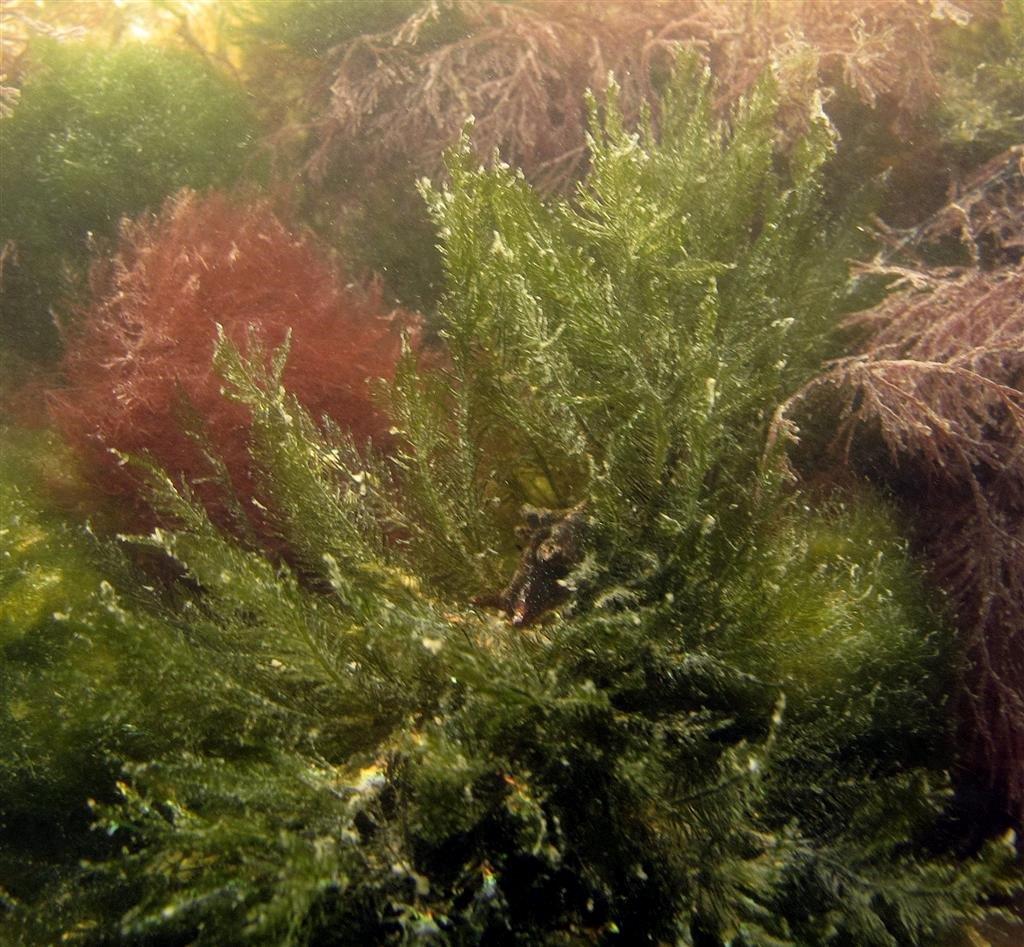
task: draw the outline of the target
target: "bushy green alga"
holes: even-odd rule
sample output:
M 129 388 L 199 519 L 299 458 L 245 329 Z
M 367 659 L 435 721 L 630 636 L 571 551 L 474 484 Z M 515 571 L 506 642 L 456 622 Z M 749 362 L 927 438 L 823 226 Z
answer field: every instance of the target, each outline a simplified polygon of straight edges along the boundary
M 91 248 L 114 235 L 120 218 L 158 207 L 166 196 L 183 186 L 199 188 L 228 185 L 253 166 L 256 130 L 252 112 L 243 90 L 195 55 L 134 45 L 113 48 L 38 40 L 31 49 L 31 65 L 16 109 L 0 121 L 0 160 L 4 169 L 4 199 L 0 213 L 0 244 L 4 245 L 2 330 L 5 348 L 33 357 L 51 355 L 58 343 L 54 320 L 68 315 L 68 303 L 80 293 Z
M 832 147 L 829 125 L 815 110 L 807 137 L 783 160 L 774 150 L 774 89 L 766 81 L 726 127 L 711 118 L 706 78 L 684 61 L 656 135 L 622 129 L 613 97 L 592 122 L 593 170 L 572 201 L 543 204 L 511 169 L 478 169 L 465 146 L 451 156 L 451 186 L 425 190 L 442 241 L 449 289 L 442 308 L 447 355 L 423 366 L 409 356 L 388 396 L 401 446 L 393 459 L 376 459 L 306 416 L 280 383 L 286 352 L 241 354 L 223 340 L 215 358 L 227 395 L 252 411 L 252 452 L 279 541 L 272 553 L 244 546 L 214 529 L 201 506 L 160 471 L 148 470 L 168 526 L 128 548 L 162 552 L 182 573 L 162 591 L 111 580 L 95 592 L 95 616 L 72 642 L 28 629 L 36 654 L 16 667 L 3 733 L 20 749 L 22 780 L 45 794 L 63 769 L 43 764 L 42 718 L 11 729 L 19 694 L 61 688 L 110 775 L 65 791 L 66 807 L 95 821 L 97 841 L 83 860 L 67 858 L 44 832 L 34 856 L 52 867 L 36 886 L 8 887 L 7 927 L 29 942 L 136 943 L 673 943 L 699 945 L 926 944 L 985 913 L 989 898 L 1011 888 L 1011 847 L 997 840 L 976 860 L 944 854 L 937 830 L 947 798 L 941 697 L 951 649 L 884 507 L 863 497 L 824 500 L 793 492 L 764 436 L 774 405 L 819 365 L 846 285 L 847 224 L 823 212 L 818 177 Z M 68 648 L 99 638 L 117 659 L 70 670 Z M 4 825 L 15 825 L 32 799 L 0 793 Z M 513 539 L 524 502 L 521 538 L 534 557 L 519 559 Z

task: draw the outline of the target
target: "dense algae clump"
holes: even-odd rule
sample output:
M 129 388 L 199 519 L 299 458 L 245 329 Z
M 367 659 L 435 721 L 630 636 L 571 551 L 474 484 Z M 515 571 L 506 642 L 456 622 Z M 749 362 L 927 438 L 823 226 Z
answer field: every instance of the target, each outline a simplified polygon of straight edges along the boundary
M 31 51 L 32 64 L 14 112 L 0 121 L 0 154 L 6 181 L 0 224 L 0 241 L 5 247 L 3 273 L 4 306 L 2 328 L 5 350 L 33 358 L 51 356 L 58 345 L 54 314 L 66 320 L 70 304 L 80 295 L 92 242 L 114 236 L 121 217 L 159 206 L 165 197 L 184 186 L 200 188 L 230 184 L 254 160 L 255 124 L 245 93 L 193 55 L 135 45 L 115 49 L 37 40 Z
M 253 472 L 287 554 L 241 543 L 216 528 L 199 500 L 142 459 L 164 527 L 97 558 L 76 553 L 92 540 L 39 511 L 41 500 L 18 486 L 4 537 L 12 622 L 6 633 L 3 739 L 19 747 L 0 794 L 3 832 L 42 816 L 55 794 L 75 817 L 63 837 L 22 838 L 0 877 L 8 929 L 26 942 L 303 944 L 333 942 L 812 944 L 924 944 L 985 913 L 986 900 L 1011 888 L 1012 850 L 1001 842 L 962 862 L 932 840 L 947 801 L 941 701 L 949 643 L 883 507 L 863 498 L 815 504 L 787 484 L 765 439 L 773 407 L 810 377 L 834 345 L 832 326 L 844 300 L 851 222 L 824 210 L 820 177 L 834 142 L 827 120 L 812 107 L 806 135 L 782 158 L 775 147 L 776 88 L 765 80 L 726 124 L 712 116 L 708 78 L 685 59 L 663 107 L 660 130 L 626 131 L 613 95 L 591 108 L 591 172 L 572 201 L 541 201 L 510 168 L 481 169 L 465 143 L 449 156 L 450 185 L 423 189 L 441 238 L 448 285 L 440 316 L 447 357 L 427 366 L 407 352 L 385 397 L 399 446 L 385 459 L 309 417 L 282 384 L 288 351 L 242 353 L 222 334 L 214 359 L 226 396 L 250 411 Z M 520 504 L 580 509 L 581 538 L 561 607 L 526 630 L 469 601 L 504 585 L 516 566 L 515 525 Z M 60 542 L 68 558 L 60 579 L 77 585 L 72 623 L 24 600 L 38 555 Z M 25 711 L 38 693 L 65 695 L 70 748 L 88 747 L 89 768 L 51 761 L 50 722 Z M 159 582 L 139 580 L 123 551 L 154 551 L 170 560 Z M 27 878 L 17 868 L 22 857 L 40 866 Z

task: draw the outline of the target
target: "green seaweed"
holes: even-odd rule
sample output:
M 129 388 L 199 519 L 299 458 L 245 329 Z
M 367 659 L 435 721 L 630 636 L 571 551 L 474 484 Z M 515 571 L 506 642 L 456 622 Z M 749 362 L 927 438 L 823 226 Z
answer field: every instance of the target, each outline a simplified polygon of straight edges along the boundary
M 623 130 L 613 97 L 592 112 L 592 172 L 573 201 L 542 203 L 514 171 L 478 168 L 465 145 L 450 156 L 451 186 L 424 190 L 441 235 L 449 288 L 441 310 L 448 357 L 426 365 L 409 355 L 387 396 L 402 445 L 393 459 L 375 458 L 308 416 L 281 384 L 287 348 L 268 359 L 251 340 L 247 359 L 223 336 L 214 359 L 227 396 L 250 410 L 252 458 L 289 560 L 244 546 L 215 528 L 189 492 L 139 458 L 168 526 L 125 546 L 164 554 L 181 578 L 148 590 L 127 573 L 103 586 L 83 638 L 103 637 L 119 656 L 115 666 L 80 665 L 35 631 L 41 653 L 11 693 L 60 685 L 112 769 L 104 787 L 82 780 L 101 844 L 80 862 L 52 854 L 50 883 L 15 888 L 6 868 L 9 929 L 29 943 L 674 943 L 700 945 L 924 944 L 981 917 L 1019 881 L 1008 838 L 967 859 L 942 849 L 939 829 L 948 798 L 941 699 L 951 657 L 947 630 L 882 503 L 860 495 L 826 501 L 793 491 L 764 441 L 773 406 L 817 367 L 844 297 L 850 222 L 822 212 L 820 176 L 833 139 L 820 113 L 787 161 L 775 153 L 773 85 L 766 81 L 727 126 L 711 117 L 706 78 L 684 59 L 658 135 Z M 526 629 L 469 600 L 497 588 L 515 567 L 514 512 L 520 502 L 571 507 L 578 548 L 563 582 L 567 599 Z M 46 786 L 41 719 L 34 719 L 19 771 Z M 29 796 L 0 794 L 0 821 L 13 826 Z
M 91 250 L 115 233 L 121 217 L 157 208 L 164 198 L 184 185 L 199 188 L 227 185 L 254 168 L 255 123 L 244 92 L 192 54 L 132 45 L 114 48 L 36 40 L 31 51 L 32 63 L 17 108 L 0 122 L 0 159 L 5 170 L 5 194 L 0 220 L 0 243 L 5 247 L 3 273 L 4 302 L 2 328 L 5 348 L 34 358 L 52 356 L 59 343 L 54 319 L 67 317 L 73 301 L 81 294 Z
M 1020 0 L 1003 0 L 1001 17 L 994 23 L 975 23 L 968 28 L 950 33 L 946 45 L 948 65 L 941 78 L 942 91 L 936 117 L 944 139 L 953 148 L 963 152 L 978 162 L 1020 142 L 1024 136 L 1024 2 Z
M 242 11 L 241 21 L 237 29 L 243 42 L 267 42 L 283 45 L 304 56 L 322 56 L 338 44 L 364 34 L 375 34 L 393 27 L 424 6 L 421 0 L 391 0 L 387 4 L 372 0 L 345 0 L 341 2 L 324 3 L 317 0 L 279 0 L 271 4 L 256 4 L 251 11 Z

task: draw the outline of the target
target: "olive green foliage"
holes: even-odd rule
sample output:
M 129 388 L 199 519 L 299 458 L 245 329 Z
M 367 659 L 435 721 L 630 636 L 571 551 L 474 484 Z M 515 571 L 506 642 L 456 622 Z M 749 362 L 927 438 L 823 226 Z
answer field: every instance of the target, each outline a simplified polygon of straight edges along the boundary
M 28 943 L 671 943 L 707 945 L 922 944 L 985 913 L 985 899 L 1011 889 L 1011 846 L 996 841 L 973 861 L 943 855 L 935 827 L 946 801 L 940 712 L 947 637 L 882 506 L 865 498 L 823 503 L 791 495 L 760 456 L 770 407 L 814 367 L 843 288 L 843 228 L 820 213 L 818 176 L 831 144 L 821 119 L 785 166 L 773 154 L 774 98 L 767 83 L 726 128 L 711 119 L 703 77 L 683 63 L 660 139 L 622 130 L 613 97 L 592 124 L 593 171 L 572 203 L 541 204 L 517 173 L 475 168 L 465 148 L 452 155 L 450 188 L 426 191 L 442 237 L 450 289 L 443 307 L 449 359 L 430 369 L 408 358 L 388 397 L 404 444 L 392 463 L 363 455 L 337 431 L 322 431 L 280 384 L 287 351 L 246 359 L 223 338 L 214 359 L 228 396 L 252 410 L 252 455 L 290 561 L 286 565 L 217 532 L 199 504 L 157 470 L 148 469 L 157 501 L 175 527 L 129 543 L 177 562 L 184 582 L 127 597 L 114 577 L 95 594 L 88 623 L 69 644 L 16 621 L 36 655 L 17 664 L 14 695 L 57 684 L 118 779 L 82 781 L 100 837 L 84 862 L 50 853 L 51 878 L 7 891 L 8 928 Z M 569 578 L 572 601 L 533 630 L 468 604 L 512 571 L 512 508 L 522 500 L 584 506 L 587 552 Z M 20 777 L 46 791 L 62 768 L 41 766 L 43 720 L 30 721 Z M 66 649 L 101 640 L 118 656 L 108 667 L 66 667 Z M 13 825 L 32 800 L 0 793 L 4 825 Z
M 422 0 L 390 0 L 384 4 L 376 0 L 335 0 L 331 3 L 320 0 L 279 0 L 273 3 L 256 3 L 249 9 L 239 8 L 239 31 L 243 41 L 266 41 L 285 46 L 304 56 L 321 56 L 340 43 L 364 34 L 375 34 L 392 28 L 423 6 Z
M 444 281 L 440 257 L 436 247 L 436 233 L 416 186 L 417 175 L 407 161 L 380 156 L 372 160 L 353 149 L 341 156 L 321 182 L 304 181 L 297 188 L 299 212 L 326 243 L 343 248 L 346 264 L 350 271 L 365 280 L 380 278 L 384 294 L 404 307 L 430 314 L 435 312 Z
M 181 728 L 180 712 L 164 704 L 152 653 L 174 643 L 166 628 L 152 622 L 127 622 L 109 579 L 126 576 L 124 560 L 57 512 L 46 496 L 57 484 L 68 481 L 73 466 L 66 452 L 44 437 L 4 429 L 0 463 L 0 739 L 0 893 L 11 899 L 34 895 L 53 875 L 54 865 L 105 850 L 90 834 L 88 798 L 110 796 L 124 758 L 138 752 L 145 756 L 163 742 L 157 735 L 165 723 Z M 131 692 L 123 686 L 129 678 L 152 691 Z M 170 674 L 183 674 L 186 665 L 180 663 Z
M 947 40 L 949 65 L 943 77 L 943 91 L 938 110 L 938 119 L 945 138 L 952 145 L 970 153 L 979 161 L 1024 139 L 1024 0 L 1004 0 L 1002 16 L 995 24 L 982 22 L 967 29 L 950 33 Z
M 819 170 L 831 151 L 832 129 L 819 111 L 806 138 L 793 149 L 785 176 L 774 175 L 774 88 L 763 82 L 737 115 L 731 132 L 710 113 L 708 79 L 695 67 L 688 69 L 664 103 L 660 145 L 649 130 L 634 134 L 620 127 L 613 92 L 603 126 L 591 137 L 592 171 L 573 203 L 542 204 L 516 173 L 477 170 L 466 146 L 450 162 L 451 190 L 426 192 L 441 233 L 450 289 L 442 314 L 453 364 L 443 397 L 417 397 L 415 378 L 400 376 L 394 411 L 407 435 L 421 446 L 410 462 L 445 474 L 421 499 L 417 492 L 422 476 L 407 486 L 414 521 L 437 523 L 429 534 L 410 522 L 413 549 L 424 548 L 424 564 L 464 582 L 487 566 L 478 551 L 500 543 L 507 502 L 563 507 L 586 498 L 599 528 L 610 533 L 609 568 L 639 575 L 642 559 L 655 554 L 660 571 L 687 557 L 715 528 L 748 518 L 747 499 L 762 486 L 758 463 L 769 412 L 830 350 L 833 318 L 845 286 L 845 259 L 853 250 L 848 230 L 821 210 Z M 450 413 L 457 420 L 449 429 L 441 421 Z
M 80 289 L 92 241 L 114 235 L 120 217 L 156 207 L 167 195 L 186 185 L 195 188 L 225 185 L 237 179 L 252 163 L 255 127 L 244 93 L 194 55 L 133 45 L 116 48 L 38 41 L 31 50 L 32 63 L 17 109 L 0 123 L 0 154 L 5 176 L 4 199 L 0 221 L 0 242 L 5 246 L 3 332 L 6 344 L 23 353 L 38 356 L 52 353 L 57 342 L 51 309 Z

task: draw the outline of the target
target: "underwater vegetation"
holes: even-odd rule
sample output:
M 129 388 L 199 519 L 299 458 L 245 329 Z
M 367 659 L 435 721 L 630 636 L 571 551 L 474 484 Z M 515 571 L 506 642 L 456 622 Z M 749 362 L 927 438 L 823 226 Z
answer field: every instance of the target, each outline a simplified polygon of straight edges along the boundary
M 995 22 L 986 22 L 984 18 L 976 20 L 947 47 L 948 68 L 945 73 L 937 106 L 943 135 L 950 141 L 972 148 L 975 159 L 982 157 L 987 149 L 999 149 L 1019 142 L 1024 135 L 1024 4 L 1017 0 L 1003 3 Z
M 210 368 L 219 330 L 245 350 L 249 342 L 274 350 L 290 340 L 284 384 L 314 418 L 327 417 L 350 433 L 358 444 L 387 442 L 389 421 L 371 398 L 369 379 L 391 377 L 400 354 L 400 329 L 416 330 L 412 315 L 384 311 L 378 290 L 345 286 L 339 272 L 309 236 L 291 233 L 263 201 L 232 201 L 216 191 L 202 197 L 185 190 L 167 201 L 160 214 L 122 223 L 118 253 L 93 274 L 93 303 L 76 315 L 62 364 L 64 386 L 49 393 L 50 417 L 85 460 L 100 492 L 128 499 L 140 513 L 145 509 L 143 486 L 119 454 L 144 455 L 176 477 L 184 477 L 218 523 L 248 530 L 261 518 L 247 447 L 248 410 L 222 397 L 222 382 Z
M 0 563 L 0 685 L 2 689 L 0 787 L 3 816 L 0 820 L 0 873 L 4 890 L 2 922 L 5 942 L 18 943 L 9 924 L 14 881 L 31 889 L 54 877 L 54 860 L 88 856 L 94 848 L 86 797 L 109 795 L 122 765 L 108 755 L 119 737 L 132 742 L 142 720 L 169 710 L 159 701 L 160 686 L 138 694 L 145 707 L 130 703 L 118 682 L 128 677 L 142 678 L 154 664 L 146 655 L 160 640 L 146 637 L 140 620 L 115 644 L 116 617 L 105 603 L 114 594 L 109 580 L 125 574 L 126 562 L 115 547 L 98 542 L 53 501 L 55 491 L 64 499 L 79 490 L 69 452 L 51 435 L 5 429 L 0 462 L 0 537 L 2 552 Z M 166 630 L 154 622 L 161 636 Z
M 695 947 L 844 947 L 1015 943 L 1024 888 L 1019 832 L 1024 804 L 1024 281 L 1024 3 L 952 0 L 904 3 L 519 2 L 178 2 L 105 6 L 4 3 L 3 148 L 26 173 L 4 176 L 4 354 L 21 368 L 0 393 L 0 938 L 13 944 L 680 944 Z
M 513 2 L 439 0 L 434 2 L 333 4 L 290 1 L 239 8 L 241 47 L 257 58 L 267 42 L 288 56 L 267 81 L 264 55 L 253 73 L 282 164 L 304 168 L 305 207 L 317 230 L 352 246 L 353 261 L 382 272 L 388 289 L 409 305 L 434 306 L 441 288 L 440 261 L 426 250 L 431 242 L 422 208 L 410 185 L 420 174 L 443 175 L 442 155 L 470 113 L 476 118 L 471 138 L 485 162 L 498 152 L 545 193 L 570 193 L 587 166 L 585 90 L 602 90 L 614 74 L 628 124 L 648 108 L 657 114 L 658 98 L 680 47 L 697 53 L 716 75 L 715 107 L 721 114 L 750 90 L 766 67 L 783 76 L 780 137 L 793 137 L 805 119 L 801 104 L 816 89 L 845 143 L 827 173 L 836 194 L 844 194 L 888 170 L 884 216 L 889 223 L 904 227 L 944 201 L 949 186 L 986 158 L 1024 138 L 1024 4 L 1019 0 L 890 2 L 883 0 L 741 3 L 692 0 L 649 2 Z
M 716 105 L 729 105 L 750 91 L 765 68 L 777 61 L 798 80 L 786 92 L 797 97 L 816 87 L 848 91 L 867 106 L 888 107 L 894 119 L 909 123 L 937 101 L 944 54 L 942 24 L 965 26 L 974 20 L 981 35 L 999 15 L 998 3 L 890 3 L 874 0 L 798 2 L 758 5 L 681 0 L 653 3 L 510 3 L 476 0 L 465 3 L 421 3 L 398 24 L 383 23 L 328 46 L 327 67 L 332 71 L 325 104 L 319 106 L 314 169 L 323 168 L 340 141 L 368 141 L 389 151 L 415 149 L 418 165 L 431 172 L 439 171 L 439 157 L 468 110 L 476 119 L 472 137 L 483 156 L 497 150 L 545 190 L 569 188 L 586 166 L 586 113 L 580 106 L 585 89 L 604 89 L 610 73 L 619 78 L 624 115 L 630 122 L 654 104 L 680 45 L 695 49 L 716 75 Z M 280 5 L 270 16 L 297 25 L 323 5 Z
M 949 596 L 959 625 L 965 658 L 957 699 L 965 772 L 995 788 L 1009 808 L 1019 814 L 1024 803 L 1024 644 L 1018 639 L 1024 626 L 1024 395 L 1024 278 L 1020 265 L 1024 239 L 1024 149 L 1018 145 L 988 161 L 965 181 L 950 203 L 907 232 L 888 232 L 888 244 L 861 274 L 895 278 L 888 297 L 875 308 L 849 316 L 845 325 L 862 339 L 852 355 L 838 359 L 779 408 L 773 436 L 785 433 L 787 414 L 794 413 L 815 427 L 828 418 L 829 435 L 807 437 L 797 453 L 797 465 L 815 477 L 831 465 L 885 486 L 906 511 L 913 535 L 932 563 L 934 577 Z M 927 266 L 937 260 L 956 261 L 960 266 Z
M 157 208 L 167 196 L 185 185 L 200 188 L 233 183 L 253 159 L 255 127 L 245 93 L 194 55 L 136 45 L 117 49 L 36 39 L 30 51 L 33 66 L 26 74 L 15 109 L 0 121 L 0 160 L 4 164 L 5 190 L 0 220 L 4 306 L 2 324 L 4 357 L 53 358 L 60 348 L 58 325 L 68 320 L 69 299 L 80 298 L 93 243 L 115 236 L 120 217 Z
M 887 485 L 913 510 L 914 530 L 933 561 L 936 578 L 949 594 L 962 628 L 966 662 L 958 697 L 972 772 L 986 773 L 1018 812 L 1024 803 L 1024 617 L 1024 322 L 1024 274 L 1018 266 L 942 277 L 919 271 L 903 271 L 909 286 L 851 321 L 871 332 L 860 353 L 839 359 L 780 409 L 780 424 L 798 402 L 816 401 L 817 415 L 834 415 L 832 442 L 826 448 L 835 461 Z
M 942 713 L 953 654 L 951 636 L 883 502 L 861 490 L 831 497 L 792 489 L 765 440 L 776 404 L 808 382 L 837 345 L 854 221 L 824 206 L 822 174 L 835 142 L 828 121 L 809 103 L 806 133 L 779 157 L 777 85 L 765 78 L 725 125 L 713 113 L 710 79 L 688 58 L 663 98 L 659 128 L 627 129 L 614 92 L 591 104 L 591 169 L 573 201 L 540 198 L 517 170 L 480 167 L 467 140 L 449 154 L 448 184 L 422 187 L 442 245 L 447 289 L 437 318 L 447 357 L 427 365 L 403 353 L 383 399 L 395 442 L 370 452 L 339 424 L 323 426 L 288 389 L 289 343 L 221 331 L 212 357 L 217 397 L 245 408 L 252 479 L 268 498 L 265 515 L 288 545 L 287 562 L 217 526 L 198 492 L 143 460 L 162 525 L 149 535 L 97 540 L 52 512 L 28 475 L 6 472 L 11 514 L 5 529 L 8 613 L 1 730 L 19 750 L 0 770 L 5 927 L 24 943 L 606 942 L 927 944 L 993 912 L 1020 881 L 1010 836 L 958 852 L 948 827 L 950 750 Z M 246 227 L 275 234 L 266 210 L 184 195 L 155 220 L 129 227 L 113 279 L 139 313 L 166 281 L 189 312 L 198 209 L 210 211 L 211 286 L 233 284 L 229 232 L 244 265 Z M 470 601 L 503 586 L 516 567 L 516 508 L 576 509 L 563 603 L 524 628 Z M 72 611 L 21 605 L 55 543 Z M 122 321 L 127 311 L 108 289 L 98 315 Z M 67 816 L 48 829 L 45 811 L 59 799 Z M 96 371 L 118 372 L 116 359 L 98 357 Z M 309 251 L 280 237 L 281 255 Z M 154 572 L 143 553 L 170 562 Z

